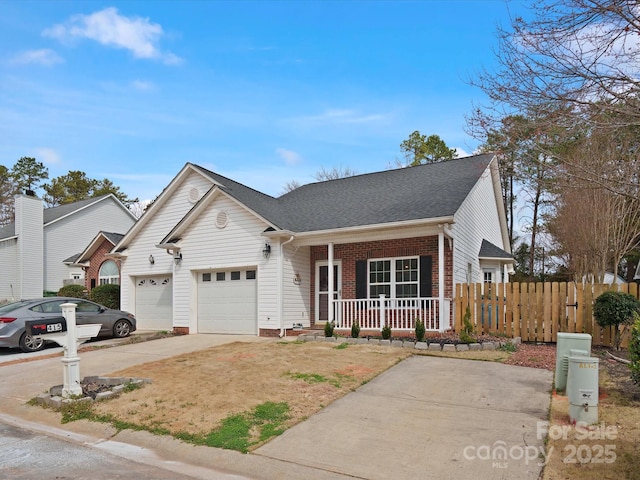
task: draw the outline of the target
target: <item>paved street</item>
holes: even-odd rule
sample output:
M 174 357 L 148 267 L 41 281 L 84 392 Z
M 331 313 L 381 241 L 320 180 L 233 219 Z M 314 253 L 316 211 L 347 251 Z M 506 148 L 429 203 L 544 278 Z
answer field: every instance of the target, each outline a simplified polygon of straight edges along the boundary
M 244 477 L 222 474 L 216 475 L 215 471 L 194 468 L 177 462 L 168 462 L 155 457 L 135 446 L 106 442 L 91 447 L 76 443 L 62 440 L 54 437 L 18 427 L 4 424 L 0 420 L 0 478 L 16 480 L 54 479 L 95 480 L 108 480 L 137 478 L 160 480 L 184 480 L 196 478 L 225 479 L 239 479 Z M 137 461 L 128 460 L 127 456 L 137 456 Z M 189 475 L 178 473 L 188 471 Z

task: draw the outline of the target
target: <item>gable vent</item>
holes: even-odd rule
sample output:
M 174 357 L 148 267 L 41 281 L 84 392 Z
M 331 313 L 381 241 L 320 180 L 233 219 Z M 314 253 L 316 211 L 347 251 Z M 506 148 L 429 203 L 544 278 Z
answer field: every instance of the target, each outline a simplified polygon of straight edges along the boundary
M 229 219 L 228 215 L 225 211 L 221 211 L 217 214 L 215 223 L 216 227 L 221 229 L 227 226 Z
M 195 187 L 194 187 L 189 190 L 188 195 L 188 201 L 191 203 L 195 203 L 199 200 L 200 194 L 197 188 Z

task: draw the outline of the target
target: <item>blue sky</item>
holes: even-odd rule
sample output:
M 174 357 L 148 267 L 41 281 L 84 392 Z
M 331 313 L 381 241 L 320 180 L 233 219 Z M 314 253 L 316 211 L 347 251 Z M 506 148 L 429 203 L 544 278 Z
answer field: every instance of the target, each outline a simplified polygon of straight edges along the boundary
M 0 1 L 0 163 L 10 168 L 21 156 L 33 156 L 48 167 L 51 178 L 79 169 L 92 178 L 109 178 L 131 197 L 154 199 L 186 162 L 193 162 L 276 197 L 287 181 L 310 182 L 319 168 L 347 167 L 361 173 L 383 170 L 402 156 L 398 145 L 415 130 L 427 135 L 436 134 L 463 153 L 472 153 L 479 143 L 465 133 L 465 117 L 483 98 L 480 91 L 469 86 L 466 80 L 481 68 L 493 65 L 497 24 L 506 26 L 519 5 L 499 0 L 348 1 L 120 1 Z

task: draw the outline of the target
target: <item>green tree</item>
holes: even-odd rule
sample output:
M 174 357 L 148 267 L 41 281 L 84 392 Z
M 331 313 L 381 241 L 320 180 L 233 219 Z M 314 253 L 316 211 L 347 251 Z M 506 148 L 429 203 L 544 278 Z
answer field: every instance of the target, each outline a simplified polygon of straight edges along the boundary
M 431 135 L 428 137 L 416 130 L 405 140 L 400 144 L 400 148 L 407 162 L 406 165 L 415 166 L 422 164 L 435 163 L 450 160 L 456 158 L 457 154 L 455 150 L 448 147 L 444 141 L 437 135 Z
M 49 178 L 48 170 L 43 163 L 36 161 L 36 159 L 32 157 L 22 157 L 16 162 L 11 171 L 11 177 L 13 180 L 18 191 L 30 190 L 34 190 L 40 186 L 42 180 Z
M 74 202 L 90 198 L 97 182 L 93 179 L 88 178 L 84 172 L 80 171 L 70 171 L 65 175 L 52 179 L 51 183 L 42 186 L 45 192 L 44 199 L 45 203 L 50 207 Z
M 114 185 L 112 181 L 106 178 L 96 182 L 92 192 L 92 197 L 102 196 L 103 195 L 112 194 L 125 205 L 130 208 L 132 204 L 139 202 L 139 198 L 129 198 L 125 193 L 121 191 L 120 187 Z
M 0 226 L 12 222 L 14 218 L 14 202 L 13 198 L 15 194 L 15 184 L 13 183 L 9 169 L 3 165 L 0 165 Z
M 70 171 L 65 175 L 54 178 L 50 183 L 42 186 L 45 192 L 44 199 L 45 203 L 50 207 L 65 204 L 109 194 L 113 194 L 127 206 L 138 201 L 138 199 L 130 199 L 111 181 L 107 179 L 98 180 L 87 177 L 86 173 L 81 171 Z

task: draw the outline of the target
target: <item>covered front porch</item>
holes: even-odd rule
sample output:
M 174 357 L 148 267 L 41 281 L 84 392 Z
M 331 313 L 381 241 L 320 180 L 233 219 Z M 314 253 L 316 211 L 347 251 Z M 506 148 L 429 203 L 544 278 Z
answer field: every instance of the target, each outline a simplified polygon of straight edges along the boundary
M 359 240 L 353 237 L 346 241 L 328 241 L 325 245 L 311 245 L 311 267 L 314 271 L 312 287 L 313 296 L 312 325 L 318 327 L 333 321 L 335 329 L 342 334 L 347 334 L 356 321 L 362 331 L 381 331 L 386 324 L 394 332 L 409 334 L 415 331 L 416 321 L 422 321 L 427 332 L 444 332 L 452 328 L 452 286 L 447 284 L 447 279 L 451 280 L 452 262 L 452 239 L 446 234 L 451 233 L 446 224 L 440 224 L 421 229 L 421 236 L 410 236 L 400 239 Z

